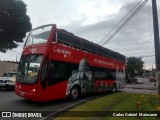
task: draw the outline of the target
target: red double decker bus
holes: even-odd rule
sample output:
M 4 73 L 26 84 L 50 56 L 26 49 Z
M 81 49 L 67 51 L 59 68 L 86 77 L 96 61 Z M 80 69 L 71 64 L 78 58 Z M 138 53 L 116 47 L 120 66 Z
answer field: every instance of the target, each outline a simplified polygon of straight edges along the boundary
M 62 29 L 58 29 L 55 24 L 51 24 L 38 27 L 30 31 L 25 44 L 20 61 L 18 69 L 18 74 L 16 79 L 16 83 L 15 92 L 17 95 L 30 100 L 37 101 L 44 101 L 58 99 L 68 97 L 73 100 L 78 98 L 80 95 L 94 93 L 109 91 L 115 92 L 116 90 L 125 86 L 125 56 L 96 44 L 79 37 Z

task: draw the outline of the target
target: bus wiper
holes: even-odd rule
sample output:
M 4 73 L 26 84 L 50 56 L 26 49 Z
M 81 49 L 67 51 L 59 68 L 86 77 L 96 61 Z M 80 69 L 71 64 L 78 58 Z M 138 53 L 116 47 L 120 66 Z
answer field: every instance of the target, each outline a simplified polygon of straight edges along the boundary
M 36 55 L 36 56 L 32 58 L 29 62 L 31 63 L 37 59 L 39 55 Z
M 36 56 L 32 58 L 29 62 L 29 66 L 28 64 L 29 67 L 31 63 L 35 61 L 38 57 L 40 55 L 36 55 Z

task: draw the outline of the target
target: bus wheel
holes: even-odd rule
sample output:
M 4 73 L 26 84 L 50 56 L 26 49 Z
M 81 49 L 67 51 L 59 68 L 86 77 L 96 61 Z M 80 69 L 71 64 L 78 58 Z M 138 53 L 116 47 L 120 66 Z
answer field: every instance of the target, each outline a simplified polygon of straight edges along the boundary
M 113 84 L 112 89 L 112 93 L 115 93 L 116 91 L 116 86 L 117 85 Z
M 70 92 L 69 96 L 70 100 L 76 100 L 79 96 L 80 92 L 78 88 L 77 87 L 73 87 Z

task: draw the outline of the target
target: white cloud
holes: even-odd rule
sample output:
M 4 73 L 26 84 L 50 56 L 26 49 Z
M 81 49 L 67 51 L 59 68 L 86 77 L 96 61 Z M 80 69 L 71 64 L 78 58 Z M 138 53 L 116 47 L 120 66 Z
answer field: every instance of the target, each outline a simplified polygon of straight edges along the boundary
M 114 27 L 132 8 L 134 6 L 137 4 L 138 0 L 99 0 L 54 0 L 23 0 L 27 5 L 27 14 L 30 16 L 33 28 L 40 25 L 54 23 L 60 28 L 66 29 L 68 31 L 74 33 L 74 34 L 94 42 L 99 43 Z M 105 47 L 119 52 L 123 54 L 137 53 L 144 52 L 153 51 L 154 49 L 153 31 L 152 20 L 152 15 L 149 16 L 149 4 L 148 4 L 136 15 L 135 15 L 133 19 L 127 23 L 125 27 L 112 38 L 111 41 L 106 44 Z M 155 64 L 155 60 L 153 55 L 153 57 L 144 57 L 143 59 L 146 64 L 150 65 Z M 1 60 L 6 59 L 4 60 L 16 58 L 9 53 L 3 55 L 0 53 Z M 159 17 L 160 18 L 160 1 L 157 0 Z M 22 52 L 22 47 L 15 49 L 15 51 Z M 155 53 L 146 53 L 142 55 L 152 55 Z M 160 25 L 160 19 L 159 23 Z

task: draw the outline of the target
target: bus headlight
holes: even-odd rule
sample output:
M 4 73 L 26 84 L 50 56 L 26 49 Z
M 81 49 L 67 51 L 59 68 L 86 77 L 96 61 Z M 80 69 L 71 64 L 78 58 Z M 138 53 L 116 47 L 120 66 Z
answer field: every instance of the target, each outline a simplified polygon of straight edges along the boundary
M 34 92 L 38 91 L 34 88 L 30 90 L 30 92 Z

